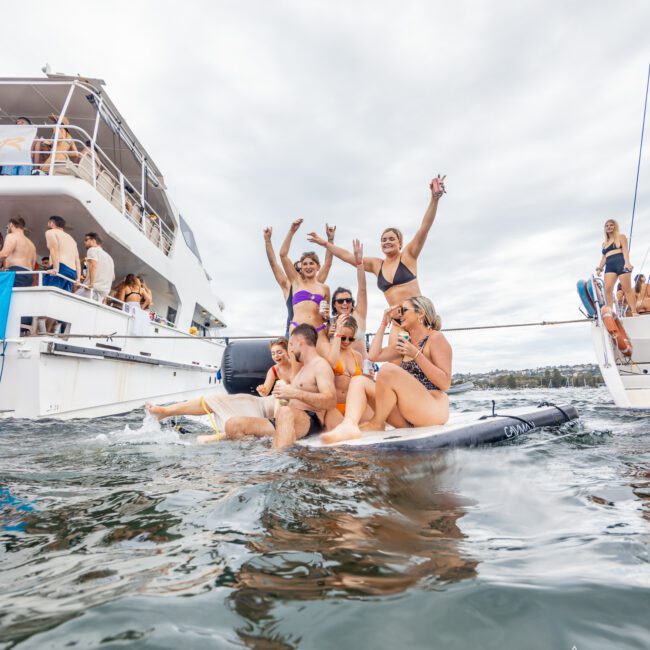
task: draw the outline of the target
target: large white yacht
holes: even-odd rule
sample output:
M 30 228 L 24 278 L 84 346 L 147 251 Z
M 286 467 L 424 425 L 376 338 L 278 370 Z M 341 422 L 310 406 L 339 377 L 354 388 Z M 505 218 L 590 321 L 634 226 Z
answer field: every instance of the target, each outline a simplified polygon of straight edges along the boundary
M 39 258 L 48 254 L 45 237 L 49 215 L 58 215 L 66 219 L 66 231 L 76 240 L 82 257 L 84 233 L 97 232 L 103 240 L 103 248 L 113 257 L 117 280 L 130 273 L 142 276 L 154 296 L 151 311 L 110 298 L 103 303 L 42 283 L 46 270 L 33 273 L 33 286 L 15 288 L 0 303 L 0 323 L 7 318 L 0 360 L 0 416 L 23 418 L 57 418 L 94 417 L 125 412 L 141 406 L 146 400 L 171 401 L 187 398 L 215 389 L 224 346 L 220 341 L 208 339 L 224 327 L 222 302 L 212 293 L 211 279 L 203 267 L 192 229 L 170 201 L 161 173 L 104 90 L 103 80 L 48 74 L 43 78 L 0 78 L 0 146 L 10 141 L 18 117 L 27 117 L 33 127 L 28 173 L 0 175 L 0 219 L 23 217 Z M 45 142 L 40 161 L 34 154 L 36 142 Z M 48 148 L 53 153 L 50 166 L 42 163 Z M 61 146 L 60 137 L 70 138 Z

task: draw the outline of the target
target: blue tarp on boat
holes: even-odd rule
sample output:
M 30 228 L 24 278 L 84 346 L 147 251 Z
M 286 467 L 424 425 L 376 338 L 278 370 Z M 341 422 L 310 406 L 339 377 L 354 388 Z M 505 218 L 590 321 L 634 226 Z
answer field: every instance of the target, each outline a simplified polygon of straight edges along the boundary
M 7 321 L 11 299 L 15 276 L 15 272 L 11 271 L 0 273 L 0 339 L 4 339 L 6 330 Z

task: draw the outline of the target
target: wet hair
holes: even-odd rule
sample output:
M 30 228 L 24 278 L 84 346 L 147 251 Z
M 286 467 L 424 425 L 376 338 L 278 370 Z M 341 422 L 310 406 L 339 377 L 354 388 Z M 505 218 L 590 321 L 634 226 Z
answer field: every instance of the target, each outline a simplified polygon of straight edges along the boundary
M 13 225 L 15 227 L 23 230 L 26 228 L 26 224 L 24 219 L 19 216 L 17 217 L 10 218 L 8 223 Z
M 302 254 L 299 261 L 302 265 L 303 260 L 306 259 L 310 259 L 315 262 L 319 267 L 320 265 L 320 261 L 318 255 L 314 252 L 309 251 L 302 253 Z
M 388 227 L 382 232 L 381 237 L 382 237 L 388 232 L 392 232 L 396 235 L 401 247 L 403 244 L 403 237 L 402 232 L 398 229 L 394 227 Z
M 423 296 L 419 296 L 411 298 L 408 300 L 417 313 L 424 314 L 423 323 L 425 327 L 437 330 L 441 330 L 441 318 L 437 313 L 433 304 L 429 299 Z
M 606 233 L 606 227 L 608 223 L 614 223 L 614 231 L 612 235 L 611 239 L 615 244 L 618 249 L 621 245 L 620 240 L 621 235 L 619 225 L 617 221 L 613 219 L 608 219 L 604 225 L 604 238 L 603 247 L 605 247 L 605 244 L 610 240 L 610 236 Z
M 48 217 L 48 222 L 52 222 L 54 223 L 56 227 L 63 229 L 65 227 L 66 223 L 65 219 L 59 216 L 55 215 Z
M 90 232 L 85 234 L 85 238 L 87 239 L 91 239 L 95 240 L 100 246 L 102 244 L 102 240 L 100 236 L 96 233 L 94 232 Z
M 275 346 L 279 346 L 281 347 L 286 351 L 288 351 L 288 342 L 286 338 L 284 337 L 279 337 L 278 339 L 274 340 L 269 343 L 269 349 L 271 349 Z
M 350 290 L 342 287 L 338 287 L 334 292 L 331 301 L 331 313 L 332 317 L 338 316 L 338 313 L 335 304 L 335 300 L 339 294 L 344 293 L 349 293 L 352 298 L 352 310 L 354 310 L 355 305 L 355 301 Z
M 356 335 L 358 328 L 358 324 L 355 318 L 351 316 L 349 316 L 342 322 L 342 327 L 352 329 L 353 333 L 353 335 Z
M 303 323 L 297 326 L 296 326 L 290 336 L 292 337 L 297 336 L 301 336 L 308 345 L 315 348 L 317 342 L 318 334 L 315 329 L 311 324 Z

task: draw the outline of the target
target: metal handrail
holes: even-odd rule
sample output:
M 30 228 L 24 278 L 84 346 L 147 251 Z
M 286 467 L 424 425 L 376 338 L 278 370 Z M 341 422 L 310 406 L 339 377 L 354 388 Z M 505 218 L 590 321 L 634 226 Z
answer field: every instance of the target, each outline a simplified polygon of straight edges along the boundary
M 170 255 L 176 236 L 176 231 L 171 229 L 165 221 L 159 217 L 151 204 L 129 183 L 132 191 L 126 192 L 125 177 L 116 165 L 98 145 L 87 147 L 86 141 L 91 141 L 91 137 L 82 127 L 72 124 L 59 126 L 48 124 L 33 124 L 38 129 L 46 129 L 54 132 L 54 137 L 46 139 L 53 142 L 53 147 L 50 153 L 52 159 L 49 165 L 49 175 L 53 175 L 56 168 L 65 168 L 67 164 L 78 165 L 70 159 L 77 157 L 81 160 L 87 150 L 91 153 L 93 163 L 92 184 L 97 190 L 98 180 L 103 172 L 107 174 L 113 187 L 102 188 L 100 183 L 100 192 L 111 189 L 111 195 L 115 190 L 119 190 L 120 212 L 166 255 Z M 65 141 L 75 143 L 78 151 L 57 151 L 59 127 L 69 132 L 73 130 L 77 131 L 85 139 L 71 138 Z M 127 210 L 127 202 L 139 208 L 139 221 L 135 220 L 131 210 Z M 39 168 L 42 164 L 33 162 L 25 165 L 33 169 Z M 147 219 L 152 225 L 152 229 L 147 232 Z M 153 226 L 157 231 L 159 236 L 153 237 Z M 32 148 L 32 154 L 36 153 L 43 154 L 44 152 L 37 152 Z M 56 160 L 57 156 L 61 156 L 64 160 Z

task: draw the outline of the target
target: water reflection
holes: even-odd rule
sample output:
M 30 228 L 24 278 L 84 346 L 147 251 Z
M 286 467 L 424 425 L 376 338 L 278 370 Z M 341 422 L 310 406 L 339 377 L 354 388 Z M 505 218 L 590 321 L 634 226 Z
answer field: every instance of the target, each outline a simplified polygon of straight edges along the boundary
M 425 461 L 409 456 L 386 458 L 354 458 L 354 463 L 321 459 L 306 460 L 306 469 L 294 478 L 282 481 L 272 493 L 262 514 L 263 532 L 247 545 L 253 555 L 235 575 L 230 604 L 248 623 L 239 630 L 240 638 L 251 647 L 293 648 L 290 640 L 277 638 L 274 606 L 280 601 L 389 596 L 402 593 L 413 587 L 429 588 L 476 577 L 478 561 L 468 556 L 460 543 L 464 536 L 458 524 L 468 504 L 450 491 L 450 473 L 442 455 Z

